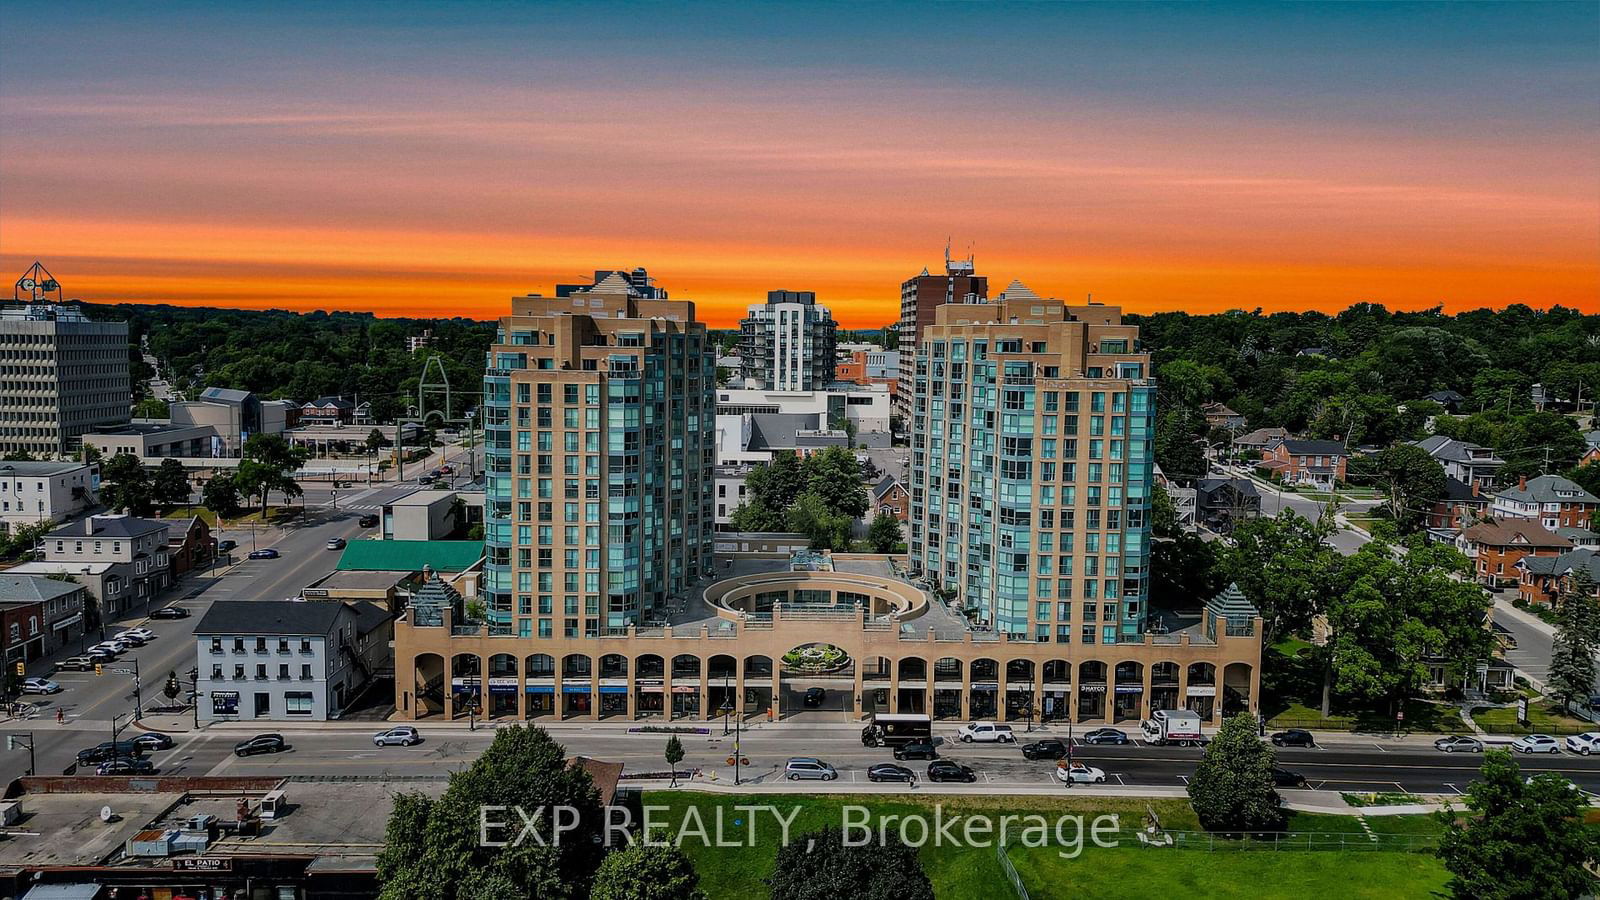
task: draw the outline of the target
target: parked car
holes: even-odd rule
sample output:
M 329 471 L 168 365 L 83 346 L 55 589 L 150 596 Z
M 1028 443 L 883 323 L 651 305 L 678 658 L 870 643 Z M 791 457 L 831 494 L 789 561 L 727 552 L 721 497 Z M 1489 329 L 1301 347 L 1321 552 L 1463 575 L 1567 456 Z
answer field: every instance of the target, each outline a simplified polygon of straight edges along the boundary
M 24 680 L 21 687 L 21 692 L 25 694 L 52 694 L 60 692 L 62 688 L 58 683 L 42 677 L 29 677 Z
M 88 655 L 81 655 L 67 658 L 54 663 L 54 670 L 58 672 L 63 671 L 92 671 L 97 661 Z
M 907 767 L 891 763 L 881 763 L 870 766 L 867 775 L 869 782 L 877 783 L 886 781 L 911 782 L 915 781 L 915 773 Z
M 216 550 L 220 553 L 226 553 L 230 552 L 238 547 L 237 541 L 230 539 L 219 540 Z
M 152 774 L 156 771 L 153 763 L 149 759 L 136 758 L 119 758 L 112 760 L 108 760 L 98 765 L 95 773 L 102 776 L 111 775 L 125 775 Z
M 331 550 L 341 550 L 345 548 L 346 544 L 346 540 L 339 537 L 329 538 L 326 544 L 326 549 Z
M 1512 741 L 1511 745 L 1512 749 L 1525 754 L 1530 754 L 1538 752 L 1553 754 L 1559 753 L 1559 744 L 1554 737 L 1543 734 L 1530 734 L 1518 738 Z
M 1274 746 L 1283 747 L 1297 746 L 1302 747 L 1315 747 L 1315 742 L 1313 736 L 1308 730 L 1292 728 L 1271 735 L 1270 740 Z
M 806 690 L 803 699 L 804 706 L 813 708 L 819 707 L 826 697 L 826 690 L 820 687 L 813 687 Z
M 365 528 L 376 527 L 379 523 L 379 516 L 375 514 L 367 514 L 361 516 L 358 521 L 359 527 Z
M 155 639 L 157 635 L 148 628 L 140 627 L 127 629 L 116 634 L 115 638 L 119 640 L 128 640 L 131 638 L 146 642 Z
M 114 657 L 126 652 L 132 647 L 128 642 L 113 639 L 92 645 L 87 649 L 90 656 L 99 653 Z
M 938 754 L 932 741 L 927 740 L 909 742 L 896 746 L 893 751 L 893 756 L 896 760 L 919 759 L 932 760 L 937 758 Z
M 248 554 L 248 558 L 252 560 L 257 560 L 274 559 L 279 558 L 280 555 L 278 551 L 272 548 L 265 548 L 256 550 Z
M 133 737 L 130 742 L 145 752 L 153 752 L 171 748 L 174 744 L 173 739 L 166 734 L 158 732 L 146 732 Z
M 1045 759 L 1059 760 L 1068 755 L 1068 747 L 1064 742 L 1058 739 L 1046 739 L 1022 745 L 1021 750 L 1023 757 L 1030 760 Z
M 449 475 L 454 474 L 455 470 L 453 465 L 447 464 L 440 467 L 437 471 L 438 474 L 443 475 Z
M 234 751 L 236 755 L 241 757 L 263 753 L 274 753 L 286 751 L 288 747 L 281 734 L 270 733 L 261 734 L 236 744 Z
M 958 739 L 965 743 L 978 742 L 1014 743 L 1016 739 L 1011 726 L 987 721 L 979 721 L 970 723 L 959 728 L 957 734 Z
M 927 775 L 930 782 L 953 782 L 974 783 L 977 779 L 976 772 L 968 766 L 960 764 L 954 761 L 941 759 L 930 762 L 927 771 Z
M 1298 787 L 1307 784 L 1304 775 L 1275 766 L 1272 769 L 1272 779 L 1275 786 L 1284 787 Z
M 130 740 L 121 740 L 116 742 L 106 741 L 91 747 L 79 751 L 76 756 L 77 763 L 81 765 L 98 763 L 115 758 L 131 758 L 141 755 L 143 751 L 136 743 Z
M 1600 749 L 1600 732 L 1587 732 L 1581 734 L 1569 736 L 1564 741 L 1566 749 L 1586 756 Z
M 1128 737 L 1124 732 L 1113 728 L 1103 728 L 1093 730 L 1085 734 L 1082 739 L 1084 743 L 1093 745 L 1102 744 L 1109 744 L 1122 745 L 1128 743 Z
M 1056 778 L 1063 783 L 1093 783 L 1097 784 L 1106 782 L 1106 775 L 1103 770 L 1083 763 L 1074 763 L 1069 766 L 1059 766 L 1056 771 Z
M 118 654 L 114 650 L 96 647 L 92 647 L 87 650 L 85 655 L 91 661 L 90 669 L 95 664 L 109 663 L 115 660 Z
M 1435 748 L 1443 752 L 1483 752 L 1484 747 L 1481 741 L 1467 736 L 1448 736 L 1437 739 L 1434 743 Z
M 181 619 L 189 617 L 190 613 L 187 609 L 177 606 L 169 606 L 153 611 L 150 616 L 153 619 Z
M 830 765 L 815 758 L 797 757 L 788 760 L 785 767 L 785 776 L 792 781 L 807 779 L 829 781 L 837 778 L 837 771 Z
M 386 746 L 392 744 L 398 744 L 402 746 L 409 746 L 421 742 L 422 738 L 418 730 L 411 726 L 398 726 L 374 735 L 373 741 L 376 746 Z

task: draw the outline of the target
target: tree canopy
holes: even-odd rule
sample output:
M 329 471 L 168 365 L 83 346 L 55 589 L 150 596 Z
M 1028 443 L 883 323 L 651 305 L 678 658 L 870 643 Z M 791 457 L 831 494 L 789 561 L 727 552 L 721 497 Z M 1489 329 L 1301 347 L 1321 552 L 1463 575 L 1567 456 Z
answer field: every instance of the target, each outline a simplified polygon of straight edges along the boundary
M 860 464 L 852 452 L 842 447 L 831 447 L 802 459 L 793 452 L 776 452 L 771 463 L 754 466 L 746 477 L 746 500 L 731 514 L 730 521 L 738 531 L 769 532 L 791 531 L 806 534 L 815 549 L 849 550 L 854 522 L 866 514 L 871 505 L 862 477 Z
M 589 900 L 703 900 L 705 895 L 698 889 L 699 877 L 692 863 L 682 851 L 675 847 L 637 844 L 611 853 L 602 861 L 594 879 Z
M 1210 831 L 1234 834 L 1280 831 L 1285 821 L 1272 776 L 1275 759 L 1273 748 L 1258 738 L 1256 724 L 1251 716 L 1242 714 L 1227 719 L 1206 747 L 1203 757 L 1186 786 L 1190 801 L 1203 827 Z
M 767 880 L 773 900 L 933 900 L 932 887 L 916 849 L 902 843 L 890 831 L 890 840 L 884 843 L 873 840 L 857 846 L 846 846 L 842 829 L 830 827 L 798 836 L 778 850 L 772 874 Z

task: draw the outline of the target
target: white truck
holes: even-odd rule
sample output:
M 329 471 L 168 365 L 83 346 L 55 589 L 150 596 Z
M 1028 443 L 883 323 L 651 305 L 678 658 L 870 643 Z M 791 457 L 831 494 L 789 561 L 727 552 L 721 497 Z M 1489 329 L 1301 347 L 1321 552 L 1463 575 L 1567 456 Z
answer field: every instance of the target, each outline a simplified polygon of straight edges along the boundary
M 1201 730 L 1201 719 L 1199 715 L 1189 710 L 1157 710 L 1152 713 L 1152 717 L 1144 721 L 1141 726 L 1145 741 L 1153 745 L 1201 746 L 1206 740 Z

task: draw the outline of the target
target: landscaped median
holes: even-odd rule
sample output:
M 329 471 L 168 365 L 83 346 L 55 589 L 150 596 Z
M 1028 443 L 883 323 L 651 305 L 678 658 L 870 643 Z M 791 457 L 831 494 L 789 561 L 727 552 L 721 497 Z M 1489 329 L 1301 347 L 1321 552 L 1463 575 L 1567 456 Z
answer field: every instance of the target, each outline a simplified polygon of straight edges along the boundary
M 881 833 L 917 846 L 937 897 L 1008 897 L 1010 889 L 995 846 L 1004 827 L 1006 852 L 1031 897 L 1118 898 L 1154 896 L 1301 897 L 1319 890 L 1349 897 L 1425 896 L 1442 888 L 1448 876 L 1432 852 L 1440 827 L 1430 815 L 1373 817 L 1364 825 L 1358 816 L 1292 813 L 1285 832 L 1271 839 L 1233 840 L 1204 834 L 1188 802 L 1177 798 L 920 795 L 914 796 L 780 794 L 744 795 L 683 791 L 647 791 L 642 800 L 654 821 L 665 824 L 659 838 L 675 839 L 694 862 L 708 898 L 766 896 L 765 883 L 784 833 L 795 836 L 826 826 L 857 826 L 856 836 L 877 840 Z M 1171 847 L 1147 847 L 1139 833 L 1155 822 L 1174 841 Z M 712 840 L 703 842 L 692 830 L 698 824 Z M 719 822 L 724 841 L 716 846 Z M 687 821 L 692 832 L 679 834 Z M 777 817 L 792 817 L 781 827 Z

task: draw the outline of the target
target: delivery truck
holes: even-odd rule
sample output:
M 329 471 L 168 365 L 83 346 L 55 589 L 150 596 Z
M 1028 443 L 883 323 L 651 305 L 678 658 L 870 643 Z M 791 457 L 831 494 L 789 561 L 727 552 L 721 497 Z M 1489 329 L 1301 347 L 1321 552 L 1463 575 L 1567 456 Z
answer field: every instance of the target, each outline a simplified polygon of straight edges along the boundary
M 1201 730 L 1201 719 L 1198 714 L 1188 710 L 1157 710 L 1152 713 L 1152 717 L 1143 722 L 1141 728 L 1146 742 L 1155 745 L 1200 746 L 1206 741 Z

